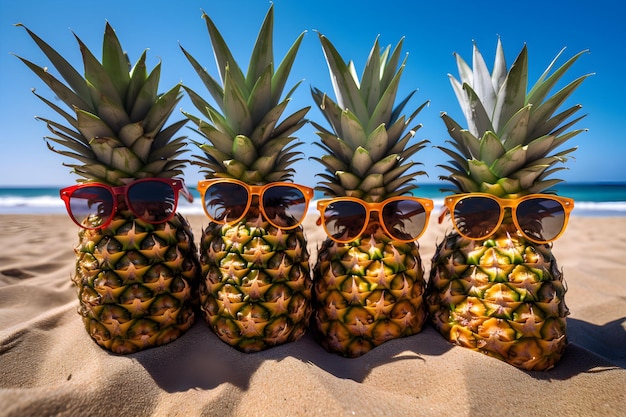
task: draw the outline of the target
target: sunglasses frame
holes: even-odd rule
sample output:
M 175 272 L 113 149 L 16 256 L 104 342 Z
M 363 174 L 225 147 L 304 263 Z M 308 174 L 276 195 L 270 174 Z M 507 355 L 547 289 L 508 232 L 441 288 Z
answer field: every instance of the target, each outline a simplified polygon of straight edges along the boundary
M 367 228 L 371 217 L 371 212 L 378 212 L 381 220 L 379 223 L 386 234 L 394 240 L 402 243 L 406 243 L 416 241 L 424 234 L 429 222 L 430 215 L 434 207 L 434 202 L 430 199 L 407 196 L 397 196 L 386 199 L 381 202 L 367 202 L 361 199 L 353 197 L 340 197 L 331 199 L 321 200 L 317 201 L 317 208 L 320 212 L 320 217 L 318 220 L 318 225 L 322 224 L 326 235 L 331 239 L 339 243 L 349 243 L 359 238 Z M 426 216 L 423 229 L 416 237 L 409 239 L 399 239 L 389 232 L 385 223 L 380 214 L 385 206 L 390 203 L 401 200 L 408 200 L 420 203 L 424 208 Z M 338 239 L 331 234 L 327 228 L 327 224 L 323 220 L 325 217 L 325 211 L 330 204 L 338 202 L 349 202 L 357 203 L 364 207 L 366 211 L 365 218 L 361 230 L 355 237 L 348 240 L 342 240 Z
M 252 204 L 253 196 L 259 196 L 259 208 L 262 214 L 271 225 L 282 230 L 290 230 L 296 228 L 302 224 L 308 210 L 309 204 L 314 195 L 314 190 L 310 187 L 288 182 L 273 182 L 263 185 L 251 185 L 239 180 L 227 178 L 218 178 L 214 179 L 202 180 L 198 181 L 197 188 L 201 196 L 202 206 L 207 217 L 213 222 L 218 224 L 229 225 L 235 224 L 245 218 Z M 304 197 L 305 205 L 302 218 L 295 224 L 287 227 L 276 224 L 270 219 L 265 210 L 263 203 L 263 195 L 267 190 L 276 186 L 289 187 L 294 188 L 301 192 Z M 209 187 L 220 183 L 236 184 L 243 187 L 247 190 L 248 198 L 246 206 L 241 215 L 237 219 L 229 221 L 215 219 L 208 213 L 206 202 L 206 193 Z
M 178 204 L 178 196 L 180 191 L 188 200 L 193 198 L 186 188 L 183 179 L 167 178 L 143 178 L 131 182 L 125 185 L 112 187 L 106 184 L 95 182 L 87 182 L 73 185 L 60 190 L 60 197 L 64 202 L 69 216 L 75 224 L 83 228 L 91 230 L 106 228 L 112 221 L 119 208 L 118 196 L 123 195 L 127 209 L 136 217 L 148 223 L 153 224 L 165 223 L 174 217 Z M 155 221 L 145 219 L 140 215 L 134 211 L 128 200 L 128 191 L 130 187 L 142 182 L 158 182 L 167 184 L 172 187 L 174 194 L 174 209 L 170 215 L 163 220 Z M 72 213 L 70 200 L 74 191 L 88 187 L 96 187 L 104 189 L 110 192 L 113 198 L 113 206 L 111 210 L 111 214 L 105 222 L 96 227 L 87 227 L 76 219 Z
M 510 208 L 513 222 L 517 229 L 526 239 L 539 244 L 546 244 L 555 241 L 564 233 L 568 223 L 570 214 L 574 207 L 574 200 L 570 198 L 548 194 L 530 194 L 514 199 L 503 199 L 488 193 L 471 193 L 457 194 L 445 197 L 444 202 L 444 210 L 442 217 L 448 212 L 450 213 L 453 225 L 457 232 L 465 238 L 472 240 L 483 240 L 487 239 L 497 232 L 503 222 L 506 208 Z M 526 201 L 539 198 L 559 202 L 563 208 L 564 216 L 563 225 L 559 233 L 553 238 L 549 240 L 540 240 L 528 235 L 522 230 L 517 217 L 517 209 L 520 204 Z M 490 199 L 497 202 L 500 208 L 499 218 L 492 232 L 482 237 L 477 238 L 468 236 L 461 232 L 456 222 L 454 215 L 454 209 L 459 202 L 465 199 L 479 197 Z

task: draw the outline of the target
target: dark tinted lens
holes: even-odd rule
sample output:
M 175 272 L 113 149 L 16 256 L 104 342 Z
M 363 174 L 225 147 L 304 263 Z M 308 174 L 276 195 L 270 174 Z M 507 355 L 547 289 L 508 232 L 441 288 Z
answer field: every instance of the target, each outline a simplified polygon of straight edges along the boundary
M 462 235 L 471 238 L 478 239 L 486 237 L 493 233 L 498 225 L 498 221 L 500 216 L 500 206 L 497 201 L 484 197 L 477 196 L 464 198 L 457 202 L 455 206 L 453 215 L 456 226 Z
M 382 217 L 386 228 L 393 238 L 404 240 L 413 240 L 420 236 L 426 225 L 426 220 L 427 214 L 425 209 L 421 203 L 413 200 L 394 200 L 384 206 L 382 212 Z
M 157 223 L 166 221 L 173 215 L 176 209 L 176 197 L 175 192 L 170 184 L 158 181 L 147 181 L 135 183 L 131 185 L 128 190 L 128 203 L 133 213 L 138 217 L 145 221 L 152 223 Z
M 353 240 L 359 236 L 365 224 L 366 214 L 366 210 L 364 206 L 358 203 L 350 201 L 334 202 L 328 205 L 324 213 L 324 220 L 327 232 L 339 241 L 346 242 Z
M 556 238 L 561 232 L 565 223 L 565 210 L 561 203 L 555 200 L 543 198 L 533 198 L 520 203 L 516 210 L 517 218 L 518 223 L 524 234 L 533 239 L 544 242 L 550 241 Z
M 110 190 L 106 188 L 97 186 L 89 186 L 76 189 L 72 194 L 69 201 L 70 215 L 74 218 L 76 222 L 83 224 L 86 228 L 97 228 L 106 223 L 111 217 L 113 213 L 114 201 L 114 197 Z
M 223 182 L 210 185 L 206 191 L 204 199 L 204 203 L 208 214 L 214 220 L 227 223 L 233 221 L 239 220 L 244 215 L 248 202 L 248 192 L 246 188 L 240 184 Z
M 305 215 L 306 203 L 305 197 L 301 191 L 295 187 L 284 185 L 277 185 L 267 188 L 263 193 L 262 200 L 263 208 L 270 222 L 276 226 L 281 227 L 291 227 L 301 222 Z

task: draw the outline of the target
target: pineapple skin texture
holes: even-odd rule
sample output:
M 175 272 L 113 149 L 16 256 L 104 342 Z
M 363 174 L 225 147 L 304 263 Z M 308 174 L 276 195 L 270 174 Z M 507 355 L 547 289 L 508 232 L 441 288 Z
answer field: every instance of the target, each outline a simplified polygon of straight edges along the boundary
M 553 368 L 561 357 L 567 345 L 566 328 L 566 317 L 569 311 L 564 301 L 566 286 L 549 245 L 540 245 L 501 230 L 495 236 L 483 241 L 472 241 L 453 233 L 448 234 L 438 246 L 432 262 L 426 298 L 432 323 L 443 336 L 452 343 L 484 353 L 527 371 L 544 371 Z
M 169 343 L 181 336 L 194 323 L 197 306 L 197 293 L 200 269 L 193 234 L 185 218 L 178 213 L 168 222 L 154 225 L 146 223 L 127 213 L 116 215 L 110 226 L 104 229 L 80 229 L 79 242 L 75 248 L 76 258 L 75 272 L 71 278 L 76 287 L 79 301 L 78 313 L 82 316 L 87 332 L 98 345 L 116 354 L 127 354 Z
M 327 238 L 318 250 L 318 260 L 314 268 L 314 302 L 316 335 L 319 343 L 328 351 L 347 357 L 357 357 L 390 340 L 415 334 L 421 331 L 427 317 L 427 310 L 424 296 L 426 285 L 422 263 L 417 243 L 396 243 L 380 232 L 343 245 Z
M 200 301 L 202 313 L 208 325 L 221 340 L 240 351 L 248 353 L 257 352 L 279 345 L 296 341 L 304 335 L 309 324 L 311 313 L 312 280 L 310 275 L 309 256 L 302 226 L 286 231 L 273 227 L 259 217 L 258 221 L 228 225 L 210 223 L 203 233 L 200 246 L 200 261 L 203 277 L 200 283 Z

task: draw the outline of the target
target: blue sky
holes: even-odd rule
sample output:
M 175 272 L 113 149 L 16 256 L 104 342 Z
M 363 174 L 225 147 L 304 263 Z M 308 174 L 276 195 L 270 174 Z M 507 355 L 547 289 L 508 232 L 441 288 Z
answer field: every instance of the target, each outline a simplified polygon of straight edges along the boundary
M 395 44 L 404 36 L 403 50 L 410 55 L 401 83 L 403 96 L 414 90 L 418 90 L 411 103 L 416 106 L 427 100 L 432 102 L 416 119 L 424 126 L 418 133 L 418 139 L 429 139 L 433 145 L 443 144 L 448 136 L 439 115 L 444 110 L 458 121 L 465 124 L 446 74 L 458 75 L 452 52 L 457 52 L 471 63 L 472 41 L 476 43 L 491 67 L 498 35 L 502 41 L 509 66 L 525 43 L 529 46 L 530 82 L 535 81 L 560 50 L 567 46 L 562 62 L 581 50 L 590 49 L 590 54 L 583 55 L 565 78 L 568 82 L 583 74 L 593 73 L 574 94 L 571 104 L 580 103 L 586 116 L 577 127 L 590 129 L 571 140 L 568 144 L 579 146 L 562 177 L 569 182 L 600 181 L 626 181 L 624 123 L 626 119 L 624 61 L 626 6 L 606 0 L 557 2 L 530 0 L 523 2 L 484 1 L 464 2 L 453 0 L 445 2 L 334 0 L 275 0 L 275 55 L 279 60 L 302 31 L 307 32 L 294 66 L 288 86 L 304 79 L 287 110 L 293 110 L 314 104 L 309 93 L 312 85 L 332 95 L 328 72 L 316 31 L 326 35 L 346 59 L 353 59 L 360 73 L 376 36 L 383 45 Z M 99 57 L 105 20 L 113 26 L 133 63 L 147 47 L 150 68 L 162 59 L 162 92 L 180 81 L 209 97 L 179 48 L 179 42 L 216 76 L 216 70 L 205 24 L 201 17 L 202 9 L 213 18 L 244 70 L 262 21 L 270 3 L 264 0 L 196 1 L 88 1 L 66 0 L 62 2 L 24 0 L 11 2 L 0 0 L 0 141 L 2 145 L 2 162 L 0 166 L 0 185 L 70 185 L 78 178 L 61 164 L 69 161 L 47 149 L 43 138 L 48 132 L 44 123 L 35 120 L 34 116 L 52 117 L 54 113 L 30 92 L 32 88 L 50 99 L 53 93 L 12 54 L 16 54 L 42 65 L 50 65 L 23 29 L 12 25 L 22 22 L 58 50 L 81 71 L 82 63 L 73 32 Z M 436 166 L 448 160 L 440 150 L 428 147 L 413 157 L 423 163 L 429 177 L 418 177 L 418 182 L 437 182 L 442 170 Z M 321 166 L 306 158 L 296 164 L 296 182 L 313 186 Z M 318 148 L 310 144 L 318 139 L 312 126 L 306 126 L 297 134 L 305 144 L 298 149 L 308 156 L 319 154 Z M 186 181 L 193 185 L 201 176 L 195 166 L 186 170 Z M 308 115 L 309 119 L 325 123 L 319 110 L 313 107 Z M 186 97 L 180 104 L 181 109 L 198 114 Z M 194 139 L 200 139 L 190 130 L 185 133 Z M 179 121 L 183 115 L 176 111 L 173 116 Z M 199 152 L 192 144 L 189 150 Z

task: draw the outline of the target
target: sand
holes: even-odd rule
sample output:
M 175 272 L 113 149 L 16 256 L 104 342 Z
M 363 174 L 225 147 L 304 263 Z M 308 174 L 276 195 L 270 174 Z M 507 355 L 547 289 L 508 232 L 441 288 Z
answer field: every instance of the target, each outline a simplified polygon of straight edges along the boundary
M 88 335 L 76 310 L 78 303 L 70 278 L 74 262 L 77 227 L 65 215 L 0 215 L 0 416 L 178 416 L 318 416 L 626 416 L 626 218 L 573 217 L 564 236 L 555 243 L 554 251 L 569 288 L 565 299 L 571 313 L 568 319 L 569 346 L 556 368 L 546 372 L 527 372 L 482 354 L 449 344 L 428 324 L 420 334 L 386 343 L 359 358 L 349 359 L 324 351 L 309 332 L 299 341 L 253 354 L 242 354 L 219 340 L 201 319 L 178 340 L 167 345 L 124 356 L 111 354 L 97 346 Z M 433 222 L 420 240 L 421 252 L 428 272 L 436 241 L 444 235 L 446 228 Z M 308 216 L 305 226 L 314 260 L 324 232 L 314 225 L 315 216 Z M 197 240 L 207 220 L 195 215 L 189 217 Z

